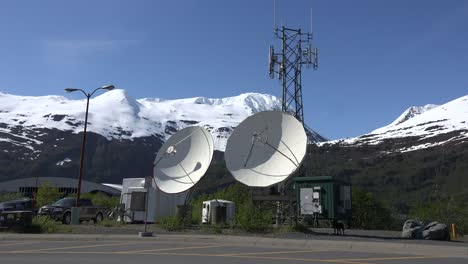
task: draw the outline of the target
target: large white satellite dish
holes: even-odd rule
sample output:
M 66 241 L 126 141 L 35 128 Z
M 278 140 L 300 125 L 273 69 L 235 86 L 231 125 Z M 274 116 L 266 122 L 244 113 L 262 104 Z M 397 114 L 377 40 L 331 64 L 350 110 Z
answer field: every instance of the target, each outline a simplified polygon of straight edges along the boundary
M 273 185 L 284 180 L 297 170 L 301 163 L 306 153 L 307 143 L 307 137 L 302 124 L 294 117 L 286 113 L 278 111 L 265 111 L 253 115 L 244 120 L 234 131 L 228 140 L 225 155 L 225 159 L 227 168 L 237 181 L 249 186 L 258 187 L 265 187 Z
M 155 181 L 159 189 L 166 193 L 178 193 L 186 191 L 195 185 L 207 171 L 212 159 L 214 148 L 214 143 L 211 134 L 203 128 L 196 126 L 184 128 L 176 133 L 167 140 L 160 149 L 156 157 L 154 164 L 154 175 Z

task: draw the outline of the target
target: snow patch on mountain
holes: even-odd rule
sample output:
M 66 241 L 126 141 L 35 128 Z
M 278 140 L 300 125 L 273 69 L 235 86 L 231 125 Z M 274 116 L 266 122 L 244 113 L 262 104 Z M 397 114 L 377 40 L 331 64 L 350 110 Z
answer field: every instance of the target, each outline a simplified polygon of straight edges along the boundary
M 59 161 L 55 164 L 58 166 L 62 166 L 67 163 L 70 163 L 72 160 L 69 158 L 68 158 L 63 159 L 65 160 Z
M 167 139 L 178 130 L 191 125 L 199 125 L 209 130 L 213 135 L 216 149 L 224 151 L 228 137 L 239 123 L 249 116 L 257 112 L 268 110 L 278 110 L 282 107 L 280 101 L 272 95 L 255 93 L 247 93 L 236 96 L 224 98 L 211 98 L 201 97 L 171 100 L 152 98 L 134 99 L 124 90 L 116 89 L 102 94 L 90 100 L 88 120 L 88 131 L 100 134 L 108 139 L 129 140 L 140 137 L 155 136 L 163 140 Z M 0 93 L 0 140 L 23 146 L 34 150 L 33 145 L 43 143 L 39 140 L 35 139 L 38 135 L 38 131 L 43 128 L 56 129 L 78 133 L 83 131 L 85 115 L 86 100 L 73 100 L 60 96 L 22 96 Z

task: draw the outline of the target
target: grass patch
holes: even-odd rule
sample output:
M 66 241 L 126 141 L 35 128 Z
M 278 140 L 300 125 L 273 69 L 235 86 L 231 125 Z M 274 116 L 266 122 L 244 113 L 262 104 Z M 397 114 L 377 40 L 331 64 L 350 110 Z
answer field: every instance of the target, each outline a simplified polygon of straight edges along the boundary
M 100 222 L 96 224 L 101 226 L 108 227 L 112 227 L 121 226 L 124 224 L 121 222 L 117 222 L 116 220 L 108 219 L 104 219 Z
M 59 225 L 55 220 L 48 216 L 36 216 L 34 217 L 33 217 L 31 225 L 22 227 L 18 227 L 13 229 L 15 232 L 30 233 L 54 233 L 60 230 Z
M 172 217 L 166 217 L 161 219 L 159 222 L 161 228 L 166 230 L 169 231 L 179 231 L 183 229 L 184 227 L 184 225 L 182 221 L 176 217 L 174 216 L 170 216 Z
M 202 224 L 201 229 L 204 233 L 213 234 L 221 234 L 225 233 L 222 231 L 225 229 L 231 229 L 232 231 L 232 227 L 231 227 L 227 225 L 203 225 Z
M 311 232 L 306 225 L 299 223 L 291 225 L 289 225 L 281 226 L 274 230 L 279 233 L 297 232 L 306 234 Z

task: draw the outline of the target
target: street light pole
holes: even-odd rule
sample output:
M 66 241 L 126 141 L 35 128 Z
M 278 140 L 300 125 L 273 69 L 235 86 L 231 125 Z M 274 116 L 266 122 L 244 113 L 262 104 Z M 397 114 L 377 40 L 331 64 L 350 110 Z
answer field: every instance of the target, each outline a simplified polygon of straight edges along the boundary
M 87 126 L 89 107 L 89 103 L 90 99 L 95 92 L 102 89 L 105 90 L 111 90 L 115 88 L 114 85 L 108 85 L 100 87 L 99 87 L 95 89 L 92 93 L 86 93 L 84 90 L 75 88 L 66 88 L 65 91 L 69 93 L 73 92 L 78 91 L 82 92 L 86 97 L 87 99 L 84 128 L 82 142 L 80 158 L 80 163 L 79 174 L 77 192 L 76 204 L 75 204 L 77 208 L 80 206 L 79 201 L 80 200 L 81 188 L 82 179 L 84 163 L 85 148 L 86 144 Z
M 83 172 L 84 158 L 86 142 L 87 126 L 88 115 L 89 107 L 89 103 L 91 95 L 89 94 L 86 95 L 87 99 L 86 109 L 85 116 L 85 120 L 83 133 L 81 150 L 80 159 L 79 177 L 78 182 L 77 192 L 76 203 L 76 207 L 80 206 L 79 202 L 80 198 L 81 188 L 82 178 Z

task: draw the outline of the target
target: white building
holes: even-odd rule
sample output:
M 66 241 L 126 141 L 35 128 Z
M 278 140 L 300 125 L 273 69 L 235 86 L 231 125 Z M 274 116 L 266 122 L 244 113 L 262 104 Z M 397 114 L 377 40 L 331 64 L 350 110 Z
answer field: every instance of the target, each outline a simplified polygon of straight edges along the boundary
M 203 201 L 202 216 L 202 223 L 207 224 L 211 223 L 211 221 L 212 215 L 216 207 L 220 206 L 225 207 L 226 207 L 226 215 L 224 216 L 227 223 L 234 221 L 235 213 L 235 202 L 219 199 L 212 199 L 214 200 Z
M 47 184 L 54 188 L 58 188 L 60 192 L 67 194 L 76 193 L 77 191 L 78 180 L 75 178 L 49 177 L 32 177 L 30 178 L 26 178 L 18 179 L 2 182 L 0 184 L 0 193 L 6 193 L 4 192 L 15 193 L 21 193 L 28 197 L 32 197 L 32 194 L 37 191 L 38 187 L 40 187 L 44 184 Z M 85 193 L 92 192 L 90 193 L 101 192 L 113 196 L 120 196 L 121 190 L 121 186 L 113 184 L 100 184 L 82 180 L 81 189 L 81 193 Z
M 176 215 L 176 207 L 184 204 L 187 195 L 187 191 L 185 192 L 174 194 L 168 194 L 161 191 L 156 185 L 152 176 L 145 186 L 145 178 L 123 178 L 121 198 L 121 203 L 125 204 L 125 212 L 124 221 L 130 223 L 145 222 L 145 208 L 146 200 L 148 201 L 146 218 L 146 222 L 151 223 L 155 221 L 159 221 L 162 218 Z M 146 199 L 146 195 L 148 195 L 147 199 Z

